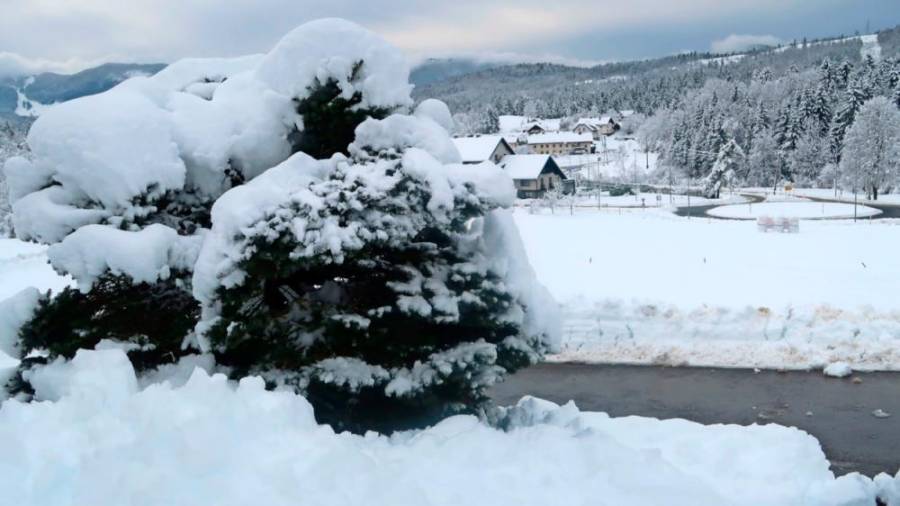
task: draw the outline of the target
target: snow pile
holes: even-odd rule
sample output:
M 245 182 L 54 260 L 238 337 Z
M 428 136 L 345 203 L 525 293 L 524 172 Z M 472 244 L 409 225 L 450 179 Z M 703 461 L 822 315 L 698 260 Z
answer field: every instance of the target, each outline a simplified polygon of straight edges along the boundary
M 844 378 L 850 376 L 853 372 L 851 366 L 845 362 L 833 362 L 824 368 L 823 372 L 826 376 L 838 378 Z
M 895 501 L 898 481 L 884 474 L 873 481 L 855 474 L 835 479 L 816 440 L 800 430 L 775 426 L 705 426 L 681 420 L 662 421 L 634 417 L 613 419 L 602 413 L 582 413 L 571 403 L 562 407 L 527 397 L 508 412 L 509 430 L 505 432 L 487 427 L 473 417 L 456 416 L 426 430 L 386 436 L 338 434 L 315 422 L 311 406 L 295 393 L 266 391 L 260 378 L 247 378 L 236 384 L 198 369 L 182 387 L 161 383 L 141 389 L 122 350 L 110 350 L 80 352 L 70 363 L 54 363 L 35 372 L 38 395 L 49 401 L 27 404 L 9 400 L 0 407 L 0 440 L 4 501 L 21 506 L 155 504 L 279 505 L 298 504 L 446 505 L 469 504 L 608 504 L 827 505 L 873 504 L 876 493 Z

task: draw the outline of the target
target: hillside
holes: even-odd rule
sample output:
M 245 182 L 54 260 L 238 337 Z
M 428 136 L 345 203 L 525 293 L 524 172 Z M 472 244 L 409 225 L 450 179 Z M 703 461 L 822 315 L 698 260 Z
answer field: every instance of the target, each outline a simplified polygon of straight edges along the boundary
M 32 76 L 22 76 L 0 80 L 0 119 L 15 121 L 24 116 L 29 116 L 35 104 L 49 104 L 66 101 L 83 96 L 91 95 L 105 91 L 127 79 L 139 75 L 152 75 L 164 68 L 165 64 L 146 64 L 110 63 L 69 75 L 54 73 L 44 73 Z
M 799 42 L 776 48 L 761 48 L 750 52 L 734 54 L 689 53 L 639 61 L 602 64 L 588 69 L 551 64 L 524 64 L 500 66 L 419 82 L 414 94 L 416 99 L 437 98 L 446 102 L 454 112 L 481 112 L 491 106 L 502 114 L 523 114 L 525 106 L 531 101 L 539 116 L 565 116 L 590 110 L 631 109 L 646 113 L 675 104 L 687 90 L 700 88 L 708 79 L 715 78 L 748 82 L 757 70 L 766 69 L 773 75 L 781 75 L 791 69 L 804 69 L 816 67 L 824 60 L 858 62 L 869 52 L 863 40 L 877 41 L 880 58 L 893 58 L 900 55 L 900 26 L 869 37 L 836 37 L 817 41 Z

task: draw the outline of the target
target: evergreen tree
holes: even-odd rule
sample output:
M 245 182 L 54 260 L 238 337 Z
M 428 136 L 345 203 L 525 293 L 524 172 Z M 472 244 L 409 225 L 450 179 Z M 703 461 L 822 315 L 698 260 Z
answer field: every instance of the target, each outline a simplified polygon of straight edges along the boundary
M 782 162 L 774 136 L 770 130 L 764 130 L 755 137 L 751 150 L 748 154 L 748 184 L 755 186 L 768 186 L 776 188 L 782 177 Z
M 865 102 L 871 98 L 869 89 L 865 82 L 864 78 L 860 76 L 852 83 L 848 87 L 842 104 L 835 115 L 830 132 L 830 148 L 834 161 L 839 163 L 844 145 L 844 138 L 847 131 L 854 122 L 856 114 Z
M 327 176 L 300 185 L 297 196 L 282 203 L 236 237 L 225 237 L 224 256 L 241 259 L 235 266 L 245 281 L 237 286 L 219 288 L 206 306 L 217 309 L 207 336 L 221 364 L 229 367 L 234 375 L 260 374 L 273 386 L 287 386 L 302 392 L 315 408 L 318 420 L 340 429 L 389 431 L 423 426 L 455 413 L 481 413 L 488 404 L 486 388 L 505 374 L 535 362 L 543 354 L 545 336 L 528 331 L 521 320 L 527 309 L 489 258 L 483 231 L 497 220 L 491 213 L 500 205 L 491 192 L 465 179 L 463 166 L 442 166 L 405 137 L 391 137 L 392 131 L 427 133 L 429 126 L 411 117 L 393 116 L 382 122 L 369 121 L 360 128 L 349 159 L 297 160 L 299 172 L 329 171 Z M 479 173 L 500 169 L 479 167 Z M 423 144 L 434 147 L 436 138 Z
M 184 84 L 170 77 L 198 73 L 187 60 L 127 91 L 115 90 L 48 110 L 30 133 L 42 147 L 34 161 L 15 159 L 16 198 L 33 198 L 37 205 L 16 207 L 16 232 L 23 239 L 46 242 L 54 269 L 72 276 L 80 286 L 40 300 L 31 319 L 20 330 L 16 351 L 23 362 L 11 389 L 28 397 L 28 369 L 113 339 L 126 351 L 140 374 L 200 352 L 235 379 L 260 373 L 271 386 L 291 387 L 307 396 L 320 419 L 340 429 L 389 431 L 426 425 L 455 412 L 483 414 L 489 406 L 487 388 L 506 374 L 533 363 L 554 343 L 555 305 L 534 279 L 511 216 L 502 210 L 516 198 L 513 184 L 498 166 L 463 166 L 448 133 L 454 125 L 445 104 L 427 99 L 407 114 L 412 102 L 401 53 L 359 26 L 333 18 L 300 26 L 257 63 L 208 61 L 200 68 L 224 72 L 211 98 L 185 100 Z
M 719 199 L 721 189 L 731 183 L 739 164 L 739 159 L 744 156 L 743 151 L 734 139 L 729 139 L 720 148 L 715 162 L 710 173 L 706 178 L 704 185 L 704 195 L 708 198 Z

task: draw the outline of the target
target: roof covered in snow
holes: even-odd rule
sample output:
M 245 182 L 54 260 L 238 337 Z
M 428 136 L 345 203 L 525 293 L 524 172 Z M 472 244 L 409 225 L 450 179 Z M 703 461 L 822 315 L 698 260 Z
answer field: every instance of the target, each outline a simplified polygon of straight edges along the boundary
M 590 143 L 593 141 L 593 137 L 589 134 L 579 134 L 572 132 L 552 132 L 554 133 L 549 133 L 530 135 L 528 137 L 528 144 L 568 143 Z
M 505 142 L 504 137 L 497 135 L 489 135 L 491 136 L 466 137 L 454 138 L 453 142 L 459 152 L 464 163 L 482 162 L 489 160 L 500 144 Z
M 508 156 L 502 161 L 501 165 L 511 178 L 515 180 L 530 179 L 535 179 L 546 170 L 548 170 L 559 173 L 564 179 L 565 177 L 551 156 L 547 155 L 529 154 L 525 155 L 516 155 Z
M 501 115 L 498 118 L 500 133 L 514 133 L 527 131 L 533 127 L 537 126 L 546 131 L 557 131 L 561 130 L 562 119 L 558 118 L 549 119 L 533 118 L 525 116 L 507 115 Z

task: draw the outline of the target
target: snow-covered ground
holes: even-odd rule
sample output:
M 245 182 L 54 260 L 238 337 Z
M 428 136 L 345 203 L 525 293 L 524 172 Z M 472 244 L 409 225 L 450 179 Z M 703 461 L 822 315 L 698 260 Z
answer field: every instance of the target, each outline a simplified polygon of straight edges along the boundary
M 577 177 L 597 181 L 636 181 L 641 182 L 646 181 L 648 175 L 657 170 L 659 153 L 643 151 L 640 145 L 636 140 L 616 135 L 595 142 L 597 153 L 590 154 L 558 156 L 554 157 L 560 167 L 565 169 L 576 168 Z
M 12 239 L 0 238 L 0 301 L 4 300 L 27 287 L 36 287 L 43 291 L 48 290 L 58 291 L 73 283 L 70 279 L 59 276 L 48 264 L 46 253 L 48 247 Z
M 562 304 L 564 316 L 564 351 L 554 359 L 567 360 L 652 364 L 681 364 L 734 367 L 809 368 L 843 360 L 856 369 L 900 370 L 900 308 L 895 297 L 900 270 L 895 254 L 900 244 L 900 223 L 890 220 L 867 223 L 816 221 L 802 222 L 799 234 L 760 234 L 753 222 L 679 218 L 663 210 L 624 211 L 620 214 L 577 208 L 575 214 L 517 211 L 515 216 L 537 275 Z
M 730 205 L 714 208 L 706 212 L 709 216 L 738 219 L 754 219 L 762 217 L 772 217 L 814 219 L 835 219 L 859 217 L 868 217 L 875 216 L 882 213 L 877 209 L 864 206 L 857 206 L 855 210 L 853 204 L 802 202 L 765 202 L 763 203 L 751 203 L 740 205 Z
M 295 393 L 265 391 L 262 379 L 246 378 L 237 385 L 197 369 L 185 384 L 161 383 L 140 390 L 132 368 L 122 350 L 81 351 L 71 363 L 45 367 L 35 381 L 38 395 L 51 401 L 27 404 L 7 400 L 0 410 L 0 484 L 4 504 L 27 506 L 84 505 L 297 505 L 541 505 L 573 504 L 822 506 L 874 504 L 877 494 L 892 502 L 900 500 L 900 479 L 882 475 L 873 480 L 854 474 L 835 479 L 817 440 L 800 430 L 778 426 L 705 426 L 682 420 L 662 421 L 638 417 L 614 418 L 525 397 L 509 414 L 511 430 L 499 432 L 466 415 L 450 418 L 429 429 L 390 436 L 335 434 L 329 427 L 316 425 L 311 406 Z

